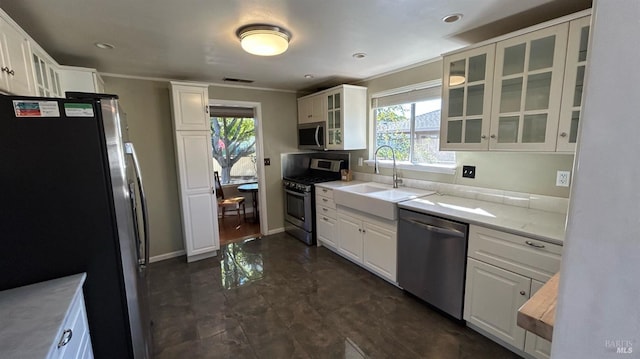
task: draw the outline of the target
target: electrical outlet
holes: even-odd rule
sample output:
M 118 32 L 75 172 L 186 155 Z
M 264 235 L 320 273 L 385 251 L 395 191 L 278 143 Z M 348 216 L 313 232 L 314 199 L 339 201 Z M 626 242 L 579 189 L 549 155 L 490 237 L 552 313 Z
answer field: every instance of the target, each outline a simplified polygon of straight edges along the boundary
M 264 165 L 266 166 L 270 166 L 270 158 L 264 158 Z
M 556 184 L 556 186 L 563 187 L 569 187 L 570 179 L 570 171 L 557 171 Z
M 475 178 L 476 168 L 475 166 L 465 166 L 467 165 L 463 166 L 462 177 L 469 178 Z
M 363 165 L 363 159 L 364 158 L 360 157 L 358 159 L 358 166 L 362 167 Z

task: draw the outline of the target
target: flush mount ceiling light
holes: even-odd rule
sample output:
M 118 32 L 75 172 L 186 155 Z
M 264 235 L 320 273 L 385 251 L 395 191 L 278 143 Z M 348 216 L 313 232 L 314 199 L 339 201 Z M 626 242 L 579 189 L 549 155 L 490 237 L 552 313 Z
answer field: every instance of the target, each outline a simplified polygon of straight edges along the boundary
M 313 79 L 314 77 L 314 75 L 310 74 L 305 74 L 304 77 L 306 79 Z
M 259 24 L 254 24 L 241 27 L 237 30 L 236 34 L 240 40 L 242 48 L 249 53 L 260 56 L 272 56 L 282 54 L 288 49 L 288 45 L 291 38 L 291 34 L 283 28 L 271 25 Z
M 455 14 L 451 14 L 446 16 L 442 18 L 442 21 L 446 23 L 453 23 L 459 21 L 463 16 L 463 14 L 457 13 Z
M 351 56 L 356 59 L 361 59 L 366 57 L 366 53 L 355 53 Z

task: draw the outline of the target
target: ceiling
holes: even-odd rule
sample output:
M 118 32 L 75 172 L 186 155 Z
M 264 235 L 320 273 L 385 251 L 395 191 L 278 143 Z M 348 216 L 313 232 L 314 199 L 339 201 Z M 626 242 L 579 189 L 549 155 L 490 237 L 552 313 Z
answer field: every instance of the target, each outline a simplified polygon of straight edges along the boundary
M 247 86 L 298 91 L 311 91 L 347 82 L 353 82 L 436 58 L 443 53 L 550 19 L 591 7 L 590 0 L 272 0 L 19 0 L 0 0 L 0 6 L 53 57 L 61 64 L 96 68 L 103 73 L 217 83 L 226 83 L 223 78 L 235 78 L 255 81 Z M 239 27 L 254 23 L 266 23 L 287 28 L 292 34 L 289 50 L 281 56 L 259 57 L 243 52 L 235 33 Z M 441 19 L 452 12 L 465 15 L 459 22 L 448 24 Z M 115 45 L 115 49 L 105 50 L 94 47 L 95 42 L 105 42 Z M 358 60 L 351 55 L 362 52 L 368 55 Z M 312 79 L 304 78 L 305 73 L 313 75 Z

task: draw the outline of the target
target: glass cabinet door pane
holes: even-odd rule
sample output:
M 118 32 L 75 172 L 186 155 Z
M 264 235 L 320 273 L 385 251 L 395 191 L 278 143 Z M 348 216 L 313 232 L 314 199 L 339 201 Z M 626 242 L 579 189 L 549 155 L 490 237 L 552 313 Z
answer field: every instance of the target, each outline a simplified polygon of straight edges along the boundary
M 481 141 L 482 119 L 469 119 L 466 121 L 465 138 L 465 143 L 480 143 Z
M 481 81 L 485 80 L 486 58 L 486 54 L 475 56 L 469 58 L 468 82 L 472 82 L 477 81 Z
M 571 123 L 570 126 L 569 143 L 576 143 L 577 139 L 577 134 L 580 115 L 580 111 L 572 111 Z
M 60 80 L 59 75 L 56 71 L 55 75 L 56 81 L 56 85 L 57 93 L 61 96 L 63 95 L 61 89 L 60 84 Z
M 333 95 L 329 95 L 327 98 L 327 106 L 328 110 L 332 110 L 334 107 Z
M 516 143 L 518 138 L 518 132 L 519 116 L 508 116 L 499 118 L 498 135 L 497 141 L 500 143 Z
M 465 75 L 465 69 L 466 63 L 465 59 L 463 59 L 450 63 L 449 80 L 449 86 L 453 86 L 462 84 L 466 82 Z
M 506 76 L 514 74 L 523 73 L 524 71 L 524 64 L 525 56 L 526 44 L 521 44 L 505 48 L 504 51 L 503 76 Z
M 463 115 L 464 88 L 458 88 L 454 89 L 449 89 L 449 110 L 448 117 L 459 117 Z
M 573 106 L 581 106 L 581 99 L 583 91 L 584 78 L 585 74 L 585 66 L 578 66 L 577 69 L 576 82 L 574 96 Z
M 447 143 L 461 143 L 462 139 L 462 120 L 456 120 L 454 121 L 449 121 L 447 125 Z
M 334 122 L 335 128 L 340 128 L 341 126 L 341 115 L 340 110 L 335 110 L 334 117 Z
M 531 41 L 531 44 L 529 60 L 529 71 L 533 71 L 535 70 L 549 68 L 553 66 L 553 62 L 555 43 L 555 35 Z
M 328 112 L 328 117 L 327 121 L 328 125 L 327 124 L 328 129 L 332 129 L 335 128 L 334 121 L 334 113 L 335 112 L 332 111 Z
M 334 130 L 328 130 L 328 144 L 332 145 L 333 143 L 334 145 Z
M 549 100 L 551 88 L 551 72 L 547 72 L 542 74 L 530 75 L 528 78 L 525 103 L 525 110 L 532 110 L 547 109 L 549 106 Z
M 578 60 L 579 62 L 586 61 L 588 46 L 589 31 L 590 27 L 586 26 L 581 29 L 580 43 L 578 55 Z
M 538 114 L 536 115 L 525 115 L 523 120 L 522 143 L 545 143 L 546 128 L 547 114 Z
M 40 67 L 42 72 L 42 76 L 44 87 L 47 88 L 49 87 L 46 70 L 46 65 L 42 59 L 40 61 Z
M 484 84 L 479 85 L 469 86 L 467 90 L 468 93 L 467 100 L 466 116 L 482 115 L 483 110 L 484 90 Z
M 342 144 L 342 139 L 341 132 L 338 128 L 335 132 L 335 141 L 334 141 L 336 145 L 338 145 Z
M 341 108 L 341 97 L 340 93 L 336 93 L 334 96 L 334 106 L 336 109 Z
M 39 58 L 34 54 L 33 56 L 33 60 L 36 74 L 37 82 L 38 85 L 42 86 L 43 84 L 42 74 L 40 64 Z M 43 96 L 43 93 L 39 93 L 40 96 Z
M 520 111 L 522 91 L 523 82 L 523 78 L 514 78 L 516 79 L 502 80 L 502 88 L 500 104 L 500 113 L 512 112 Z

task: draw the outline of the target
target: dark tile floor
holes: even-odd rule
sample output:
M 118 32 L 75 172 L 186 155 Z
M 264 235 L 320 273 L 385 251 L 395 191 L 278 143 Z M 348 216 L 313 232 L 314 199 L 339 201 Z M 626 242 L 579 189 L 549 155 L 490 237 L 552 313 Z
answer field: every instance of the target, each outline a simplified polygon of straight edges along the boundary
M 519 357 L 475 332 L 435 311 L 415 298 L 324 248 L 309 247 L 284 233 L 224 246 L 218 257 L 187 264 L 182 257 L 152 264 L 149 270 L 149 284 L 156 358 L 364 358 L 517 358 Z

